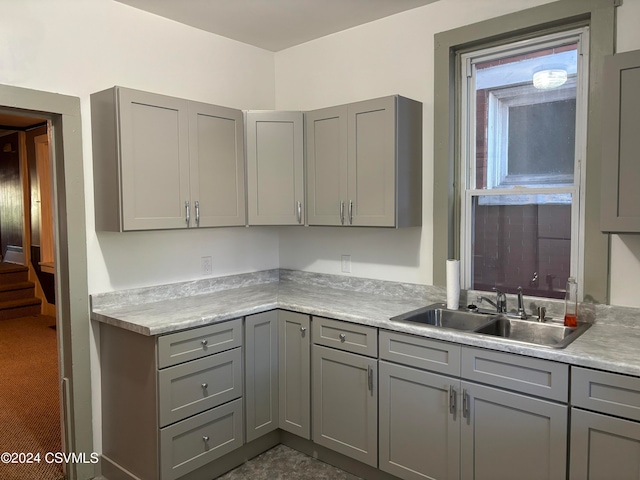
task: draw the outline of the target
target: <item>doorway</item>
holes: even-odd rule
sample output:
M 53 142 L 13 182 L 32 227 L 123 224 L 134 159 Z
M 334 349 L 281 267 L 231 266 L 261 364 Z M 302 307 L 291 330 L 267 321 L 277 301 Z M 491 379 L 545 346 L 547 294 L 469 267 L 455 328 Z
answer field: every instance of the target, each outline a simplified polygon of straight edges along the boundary
M 61 407 L 59 431 L 62 451 L 90 456 L 93 451 L 91 400 L 91 374 L 89 353 L 90 341 L 89 331 L 90 327 L 87 276 L 87 258 L 84 186 L 80 108 L 80 100 L 74 97 L 8 86 L 0 84 L 0 114 L 18 117 L 33 117 L 44 119 L 48 124 L 51 156 L 52 222 L 55 228 L 52 238 L 55 276 L 54 281 L 56 328 L 56 348 L 59 360 L 57 386 L 59 403 Z M 96 466 L 88 461 L 64 464 L 68 480 L 88 480 L 96 474 Z M 33 395 L 39 395 L 38 386 L 33 386 Z

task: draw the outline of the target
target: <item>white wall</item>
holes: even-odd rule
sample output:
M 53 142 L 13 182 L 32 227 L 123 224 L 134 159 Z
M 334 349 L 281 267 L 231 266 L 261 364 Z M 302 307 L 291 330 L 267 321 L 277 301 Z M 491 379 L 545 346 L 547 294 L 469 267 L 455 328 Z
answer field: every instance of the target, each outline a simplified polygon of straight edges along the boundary
M 280 267 L 339 274 L 341 254 L 350 254 L 352 258 L 352 275 L 357 276 L 424 284 L 432 284 L 433 257 L 433 198 L 430 191 L 433 181 L 433 96 L 434 34 L 440 32 L 549 2 L 549 0 L 513 0 L 508 2 L 496 0 L 441 0 L 434 3 L 276 53 L 276 108 L 281 109 L 312 109 L 394 94 L 399 94 L 421 101 L 423 105 L 423 227 L 398 230 L 325 228 L 289 229 L 280 234 Z
M 0 21 L 0 83 L 76 96 L 81 99 L 86 202 L 89 292 L 93 293 L 200 278 L 202 256 L 212 256 L 214 276 L 278 267 L 278 230 L 261 228 L 209 229 L 198 231 L 145 232 L 118 234 L 95 232 L 93 205 L 93 177 L 89 94 L 118 85 L 242 109 L 269 109 L 274 107 L 274 53 L 221 37 L 152 15 L 111 0 L 22 0 L 18 2 L 3 0 Z
M 278 109 L 313 109 L 397 93 L 422 101 L 424 115 L 423 162 L 423 227 L 394 231 L 381 231 L 377 229 L 353 229 L 328 228 L 288 229 L 280 234 L 280 267 L 327 273 L 340 274 L 340 254 L 351 254 L 353 264 L 351 275 L 426 284 L 432 284 L 433 201 L 430 188 L 433 183 L 433 124 L 438 120 L 433 118 L 433 37 L 436 33 L 549 2 L 544 0 L 494 1 L 484 0 L 442 0 L 432 4 L 276 53 L 276 105 Z M 619 305 L 640 306 L 640 237 L 632 235 L 620 236 L 612 237 L 611 303 Z M 640 36 L 636 27 L 640 21 L 640 0 L 625 0 L 618 13 L 618 51 L 640 49 Z
M 611 235 L 611 280 L 610 284 L 612 304 L 635 307 L 640 307 L 640 235 L 627 234 L 629 235 Z M 617 23 L 618 30 L 617 39 L 617 52 L 622 52 L 640 49 L 640 32 L 638 28 L 640 21 L 640 0 L 625 0 L 618 10 Z

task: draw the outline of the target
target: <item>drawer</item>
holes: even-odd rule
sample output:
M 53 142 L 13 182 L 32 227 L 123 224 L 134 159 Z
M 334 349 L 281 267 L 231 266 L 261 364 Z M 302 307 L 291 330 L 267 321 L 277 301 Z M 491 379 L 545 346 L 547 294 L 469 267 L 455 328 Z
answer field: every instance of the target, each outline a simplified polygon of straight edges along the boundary
M 586 409 L 640 421 L 640 378 L 586 369 L 579 367 L 572 367 L 571 398 L 572 405 Z
M 568 402 L 569 378 L 569 369 L 568 365 L 550 361 L 522 356 L 467 347 L 463 347 L 461 373 L 462 378 L 519 392 L 562 402 Z
M 158 382 L 160 427 L 165 426 L 208 409 L 242 396 L 242 348 L 231 350 L 190 362 L 171 367 L 158 372 Z
M 158 367 L 163 368 L 231 349 L 242 345 L 242 318 L 234 320 L 158 337 Z
M 461 346 L 411 335 L 389 332 L 380 330 L 380 358 L 402 364 L 453 376 L 460 377 Z
M 190 418 L 160 430 L 160 456 L 161 480 L 174 480 L 242 446 L 242 399 L 238 399 Z
M 369 327 L 320 317 L 313 317 L 312 322 L 312 340 L 314 344 L 327 346 L 354 353 L 365 355 L 373 357 L 377 357 L 377 329 L 373 327 Z

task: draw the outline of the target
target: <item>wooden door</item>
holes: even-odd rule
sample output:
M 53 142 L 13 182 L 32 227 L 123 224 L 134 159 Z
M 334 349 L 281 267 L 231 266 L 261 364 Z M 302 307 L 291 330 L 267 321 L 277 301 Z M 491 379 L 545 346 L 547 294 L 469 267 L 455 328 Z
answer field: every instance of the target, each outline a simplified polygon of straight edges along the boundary
M 192 227 L 242 226 L 246 224 L 245 187 L 244 132 L 243 116 L 241 111 L 223 107 L 194 102 L 189 102 L 189 146 L 190 168 L 190 192 L 192 212 Z

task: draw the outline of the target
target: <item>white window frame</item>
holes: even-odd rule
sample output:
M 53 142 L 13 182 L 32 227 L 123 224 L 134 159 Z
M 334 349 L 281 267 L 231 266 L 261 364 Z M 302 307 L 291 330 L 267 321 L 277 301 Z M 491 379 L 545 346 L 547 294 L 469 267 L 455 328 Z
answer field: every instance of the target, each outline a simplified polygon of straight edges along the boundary
M 583 280 L 584 224 L 585 170 L 583 166 L 586 156 L 587 107 L 588 97 L 588 62 L 589 28 L 585 26 L 563 32 L 551 34 L 494 47 L 472 51 L 461 55 L 460 130 L 461 179 L 460 237 L 461 287 L 465 289 L 471 289 L 473 260 L 472 250 L 473 234 L 473 198 L 477 196 L 531 195 L 542 194 L 572 194 L 572 209 L 570 275 L 578 279 L 578 297 L 581 302 L 583 298 Z M 575 165 L 572 185 L 557 185 L 542 188 L 533 186 L 529 187 L 517 185 L 511 188 L 494 188 L 505 180 L 508 168 L 506 157 L 500 160 L 498 169 L 487 173 L 488 181 L 492 182 L 493 188 L 483 189 L 476 189 L 475 167 L 476 155 L 476 124 L 476 64 L 521 53 L 569 44 L 578 43 L 577 57 L 576 108 Z M 488 128 L 498 128 L 504 137 L 504 117 L 496 124 L 489 124 Z M 496 98 L 494 108 L 500 108 L 500 98 Z M 499 145 L 495 144 L 490 148 L 497 149 Z M 505 137 L 497 142 L 507 142 Z M 567 93 L 559 92 L 559 98 Z

